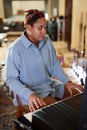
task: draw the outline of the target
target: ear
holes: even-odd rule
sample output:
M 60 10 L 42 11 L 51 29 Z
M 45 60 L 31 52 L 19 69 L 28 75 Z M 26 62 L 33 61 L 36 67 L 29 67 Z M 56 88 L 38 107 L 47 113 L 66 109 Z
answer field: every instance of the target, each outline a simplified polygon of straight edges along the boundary
M 31 25 L 27 24 L 25 27 L 26 29 L 31 30 Z
M 26 30 L 29 35 L 31 35 L 31 25 L 27 24 L 26 26 Z

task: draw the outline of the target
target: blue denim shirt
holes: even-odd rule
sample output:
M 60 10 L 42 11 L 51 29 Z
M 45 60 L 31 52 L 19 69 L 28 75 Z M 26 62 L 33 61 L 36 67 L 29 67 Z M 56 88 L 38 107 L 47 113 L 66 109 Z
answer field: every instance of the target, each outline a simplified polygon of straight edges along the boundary
M 14 91 L 14 95 L 18 94 L 20 96 L 20 100 L 21 98 L 23 104 L 27 104 L 29 96 L 34 92 L 36 93 L 43 98 L 49 94 L 49 93 L 57 97 L 62 97 L 64 92 L 64 84 L 69 80 L 67 76 L 64 72 L 56 56 L 56 52 L 52 44 L 51 40 L 47 37 L 46 37 L 41 41 L 39 41 L 39 47 L 37 48 L 33 43 L 29 41 L 23 33 L 19 38 L 15 40 L 11 47 L 10 47 L 7 55 L 6 64 L 6 82 L 11 90 Z M 56 76 L 63 84 L 56 82 L 52 81 L 51 78 L 52 77 Z M 16 106 L 17 105 L 16 98 L 14 98 L 14 102 Z

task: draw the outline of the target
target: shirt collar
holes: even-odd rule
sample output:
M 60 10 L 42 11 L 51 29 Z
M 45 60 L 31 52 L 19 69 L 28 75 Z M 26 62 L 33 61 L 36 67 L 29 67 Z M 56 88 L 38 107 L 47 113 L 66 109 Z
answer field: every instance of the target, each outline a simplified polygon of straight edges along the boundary
M 32 42 L 27 39 L 24 33 L 25 33 L 25 30 L 21 36 L 21 39 L 23 44 L 26 48 L 31 47 L 29 46 L 34 45 Z M 39 41 L 39 49 L 43 46 L 44 42 L 44 40 L 40 40 L 42 41 Z
M 26 37 L 24 33 L 25 33 L 24 31 L 23 34 L 21 36 L 22 43 L 25 47 L 26 48 L 27 48 L 33 44 L 26 38 Z

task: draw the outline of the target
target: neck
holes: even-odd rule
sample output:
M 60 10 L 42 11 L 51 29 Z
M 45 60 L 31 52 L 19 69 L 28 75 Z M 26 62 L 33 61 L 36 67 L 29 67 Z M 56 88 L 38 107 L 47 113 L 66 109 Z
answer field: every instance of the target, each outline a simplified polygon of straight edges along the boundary
M 26 31 L 25 35 L 29 41 L 31 41 L 34 45 L 38 47 L 38 41 L 34 41 L 27 33 Z

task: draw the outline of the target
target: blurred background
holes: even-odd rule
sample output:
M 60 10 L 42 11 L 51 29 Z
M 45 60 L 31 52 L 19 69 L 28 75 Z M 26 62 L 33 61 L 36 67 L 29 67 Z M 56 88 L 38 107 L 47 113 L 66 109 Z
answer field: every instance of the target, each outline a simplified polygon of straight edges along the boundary
M 58 41 L 62 40 L 63 41 L 67 41 L 68 47 L 68 49 L 76 49 L 80 51 L 82 51 L 84 47 L 84 43 L 83 45 L 84 39 L 84 33 L 85 27 L 87 24 L 87 0 L 0 0 L 0 31 L 1 33 L 4 32 L 8 33 L 9 35 L 14 33 L 15 32 L 19 34 L 19 31 L 23 31 L 23 26 L 24 14 L 25 16 L 24 11 L 28 9 L 35 8 L 41 10 L 45 15 L 48 22 L 48 23 L 51 28 L 47 31 L 53 41 Z M 55 36 L 52 35 L 54 35 L 55 33 Z M 54 34 L 53 33 L 54 31 Z M 87 37 L 86 38 L 87 40 Z M 87 45 L 87 42 L 86 43 Z

